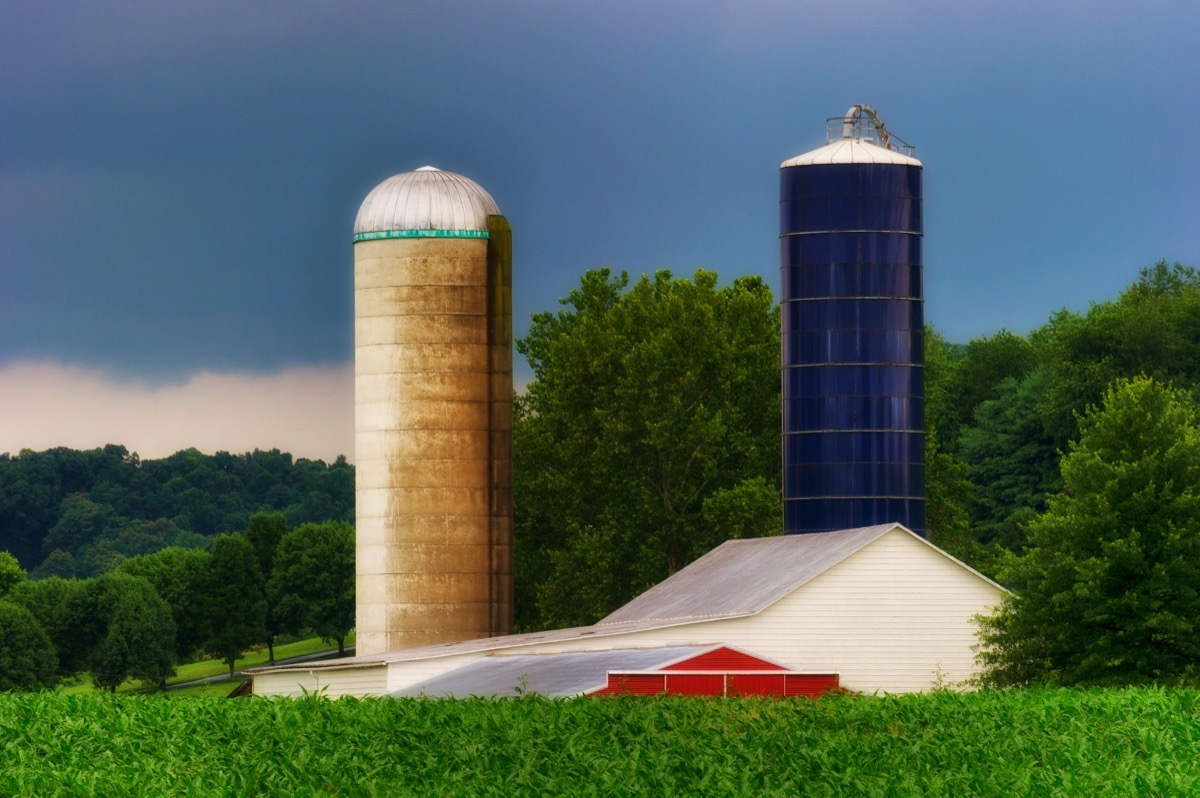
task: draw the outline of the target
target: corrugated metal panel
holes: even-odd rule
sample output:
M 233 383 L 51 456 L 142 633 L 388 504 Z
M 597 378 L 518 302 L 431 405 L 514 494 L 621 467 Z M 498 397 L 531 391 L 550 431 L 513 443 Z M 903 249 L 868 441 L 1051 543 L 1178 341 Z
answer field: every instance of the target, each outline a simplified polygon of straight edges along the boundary
M 459 174 L 442 171 L 432 167 L 423 167 L 417 170 L 396 175 L 382 182 L 369 193 L 360 207 L 354 225 L 354 235 L 360 235 L 393 231 L 417 231 L 430 230 L 487 232 L 487 216 L 501 213 L 489 193 L 473 181 Z
M 578 695 L 606 684 L 608 671 L 656 670 L 663 664 L 672 662 L 696 650 L 692 647 L 675 646 L 649 649 L 622 649 L 592 652 L 578 652 L 538 655 L 489 656 L 440 676 L 417 683 L 392 693 L 393 696 L 467 697 L 509 697 L 534 693 L 550 697 L 564 697 Z
M 885 525 L 818 534 L 728 541 L 600 621 L 596 628 L 600 629 L 613 624 L 661 619 L 717 617 L 752 614 L 761 610 L 896 526 Z
M 682 695 L 723 696 L 725 692 L 725 674 L 688 674 L 666 673 L 666 692 L 670 695 Z
M 721 647 L 712 651 L 674 663 L 663 668 L 663 670 L 670 671 L 723 670 L 729 671 L 736 670 L 787 670 L 785 667 L 758 657 L 726 647 Z

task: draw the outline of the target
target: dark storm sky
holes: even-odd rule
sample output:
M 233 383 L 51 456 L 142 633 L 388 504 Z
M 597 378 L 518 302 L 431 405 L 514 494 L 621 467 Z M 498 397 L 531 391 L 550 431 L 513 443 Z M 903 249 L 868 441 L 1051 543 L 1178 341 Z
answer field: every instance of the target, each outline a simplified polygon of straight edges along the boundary
M 0 384 L 31 389 L 37 366 L 83 370 L 112 384 L 182 384 L 202 373 L 260 375 L 314 368 L 339 373 L 352 358 L 351 223 L 369 188 L 392 174 L 429 164 L 468 175 L 491 192 L 514 228 L 516 333 L 522 335 L 531 313 L 554 308 L 586 268 L 609 265 L 638 274 L 665 266 L 680 274 L 713 267 L 726 279 L 753 272 L 778 286 L 778 162 L 824 143 L 824 120 L 858 101 L 873 104 L 894 131 L 914 145 L 926 168 L 926 319 L 952 340 L 1040 326 L 1053 311 L 1111 297 L 1159 258 L 1196 264 L 1200 243 L 1200 82 L 1200 15 L 1190 3 L 1063 2 L 541 2 L 30 2 L 15 0 L 0 10 Z M 15 447 L 16 422 L 0 413 L 0 451 Z

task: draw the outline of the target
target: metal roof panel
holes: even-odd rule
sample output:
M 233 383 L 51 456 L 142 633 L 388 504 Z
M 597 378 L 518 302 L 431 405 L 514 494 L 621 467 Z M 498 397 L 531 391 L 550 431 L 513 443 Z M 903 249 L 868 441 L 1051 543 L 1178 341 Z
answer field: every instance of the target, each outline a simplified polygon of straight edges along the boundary
M 549 697 L 566 697 L 578 695 L 605 686 L 609 671 L 656 670 L 664 666 L 718 647 L 717 646 L 676 646 L 647 649 L 614 649 L 606 651 L 568 652 L 553 654 L 528 654 L 489 656 L 449 672 L 391 693 L 395 697 L 513 697 L 534 693 Z
M 598 629 L 624 623 L 728 617 L 757 613 L 885 533 L 902 525 L 887 524 L 840 531 L 727 541 L 595 624 Z
M 359 209 L 354 226 L 354 234 L 410 230 L 460 230 L 487 231 L 487 216 L 500 214 L 498 206 L 488 192 L 473 181 L 459 174 L 439 170 L 433 167 L 423 167 L 417 170 L 396 175 L 382 182 L 367 195 Z

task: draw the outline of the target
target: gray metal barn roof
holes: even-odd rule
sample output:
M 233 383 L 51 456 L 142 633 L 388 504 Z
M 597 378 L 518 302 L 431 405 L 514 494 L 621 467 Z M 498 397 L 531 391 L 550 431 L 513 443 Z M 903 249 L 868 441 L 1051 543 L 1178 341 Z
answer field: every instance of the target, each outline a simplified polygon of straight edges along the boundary
M 579 695 L 605 685 L 609 671 L 653 670 L 689 656 L 695 656 L 715 647 L 709 646 L 679 646 L 648 649 L 617 649 L 605 651 L 544 654 L 489 656 L 447 673 L 390 694 L 395 697 L 512 697 L 534 693 L 549 697 L 567 697 Z
M 592 626 L 569 628 L 424 646 L 364 656 L 252 669 L 248 673 L 284 670 L 308 670 L 346 668 L 502 650 L 537 644 L 595 638 L 597 647 L 604 645 L 602 637 L 635 631 L 648 630 L 718 618 L 754 615 L 894 528 L 912 534 L 899 523 L 839 531 L 741 540 L 726 542 Z M 718 639 L 693 642 L 718 643 Z
M 727 541 L 595 624 L 599 628 L 613 624 L 738 616 L 757 613 L 887 532 L 901 526 L 896 523 L 840 531 Z

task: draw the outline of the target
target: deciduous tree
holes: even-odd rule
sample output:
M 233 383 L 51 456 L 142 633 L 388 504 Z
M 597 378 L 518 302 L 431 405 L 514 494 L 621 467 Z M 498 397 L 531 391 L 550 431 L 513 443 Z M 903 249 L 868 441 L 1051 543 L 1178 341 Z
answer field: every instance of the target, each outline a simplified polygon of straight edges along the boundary
M 1195 683 L 1200 659 L 1200 414 L 1186 395 L 1150 378 L 1116 382 L 1105 394 L 1102 407 L 1092 410 L 1082 421 L 1082 436 L 1062 461 L 1063 493 L 1050 498 L 1048 510 L 1029 524 L 1029 548 L 1006 575 L 1017 591 L 983 625 L 985 679 L 993 684 L 1016 685 L 1046 682 L 1064 684 Z
M 0 691 L 31 690 L 53 687 L 57 665 L 57 658 L 53 644 L 32 614 L 24 606 L 0 599 Z
M 104 633 L 91 655 L 89 668 L 96 686 L 115 692 L 116 688 L 127 679 L 135 679 L 147 684 L 162 684 L 173 672 L 174 650 L 176 630 L 169 606 L 157 593 L 147 579 L 114 572 L 89 581 L 89 589 L 96 614 L 104 618 Z
M 318 524 L 303 524 L 283 536 L 275 553 L 274 573 L 270 586 L 282 628 L 293 632 L 307 627 L 327 641 L 335 641 L 341 654 L 345 649 L 345 639 L 355 622 L 355 538 L 353 524 L 330 521 Z
M 690 281 L 661 271 L 628 287 L 628 277 L 603 270 L 587 272 L 557 314 L 537 314 L 527 336 L 516 344 L 534 369 L 535 379 L 517 405 L 514 439 L 515 558 L 518 626 L 525 629 L 591 622 L 696 558 L 726 535 L 778 533 L 779 526 L 779 315 L 769 290 L 759 278 L 743 278 L 719 288 L 716 274 L 699 270 Z
M 263 582 L 253 545 L 241 535 L 232 534 L 219 537 L 213 546 L 202 582 L 201 600 L 206 624 L 206 648 L 227 664 L 232 678 L 237 658 L 250 646 L 265 639 L 266 602 L 263 596 Z

